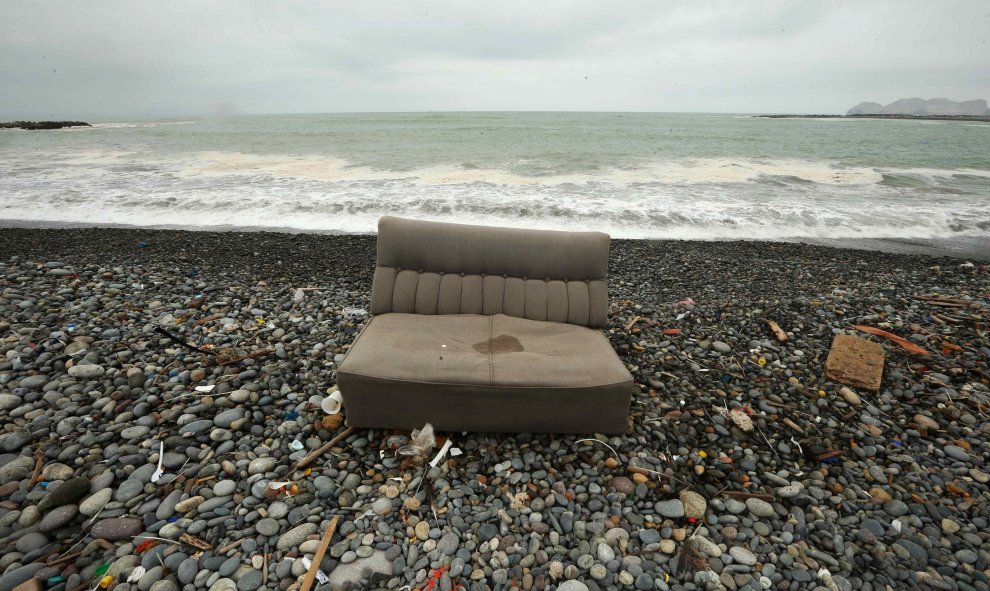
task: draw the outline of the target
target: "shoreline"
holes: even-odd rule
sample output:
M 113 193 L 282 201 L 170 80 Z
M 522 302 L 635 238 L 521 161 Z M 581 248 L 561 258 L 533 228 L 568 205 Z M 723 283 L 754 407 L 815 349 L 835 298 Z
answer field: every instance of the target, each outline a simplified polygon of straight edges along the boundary
M 892 254 L 904 254 L 990 261 L 990 238 L 967 236 L 944 238 L 851 238 L 833 239 L 813 237 L 800 237 L 771 240 L 710 240 L 692 239 L 688 240 L 656 238 L 640 239 L 612 238 L 613 242 L 621 240 L 668 243 L 672 245 L 690 243 L 733 245 L 738 244 L 795 244 L 810 245 L 839 250 L 874 251 Z M 98 224 L 66 222 L 27 221 L 0 219 L 0 236 L 7 230 L 89 230 L 98 231 L 125 230 L 129 232 L 164 232 L 217 234 L 240 233 L 276 234 L 306 236 L 375 236 L 373 232 L 352 232 L 305 230 L 289 227 L 243 226 L 216 225 L 193 228 L 166 225 L 160 226 L 138 226 L 123 224 Z

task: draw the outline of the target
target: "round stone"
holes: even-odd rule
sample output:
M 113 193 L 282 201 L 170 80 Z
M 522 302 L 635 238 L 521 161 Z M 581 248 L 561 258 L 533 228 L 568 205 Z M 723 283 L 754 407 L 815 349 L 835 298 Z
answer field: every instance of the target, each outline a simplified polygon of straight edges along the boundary
M 275 519 L 271 518 L 263 518 L 257 522 L 255 527 L 257 532 L 262 535 L 270 537 L 275 535 L 279 532 L 280 528 L 279 522 Z
M 684 507 L 684 514 L 686 518 L 700 519 L 704 517 L 707 507 L 707 502 L 705 498 L 696 492 L 692 491 L 684 491 L 678 496 Z
M 669 518 L 680 518 L 685 516 L 684 504 L 678 499 L 669 499 L 667 500 L 660 501 L 655 504 L 655 511 L 664 517 Z
M 42 532 L 49 532 L 63 527 L 73 519 L 79 513 L 77 505 L 66 505 L 56 508 L 47 513 L 40 522 L 38 529 Z
M 237 484 L 234 480 L 222 480 L 213 485 L 213 491 L 216 496 L 227 496 L 231 495 L 235 492 Z
M 766 518 L 773 517 L 776 513 L 772 505 L 769 503 L 760 499 L 754 498 L 750 498 L 745 501 L 745 503 L 750 512 L 759 517 Z
M 263 582 L 261 571 L 252 569 L 242 573 L 237 581 L 237 591 L 254 591 L 261 587 Z
M 139 534 L 142 529 L 142 524 L 141 519 L 125 517 L 119 517 L 115 518 L 110 518 L 97 521 L 90 531 L 90 535 L 95 539 L 103 538 L 110 541 L 129 539 Z
M 285 551 L 295 549 L 310 535 L 314 534 L 318 529 L 317 524 L 309 523 L 305 523 L 291 529 L 280 536 L 276 545 L 277 550 Z
M 946 455 L 956 460 L 964 462 L 969 462 L 970 460 L 969 454 L 961 447 L 952 444 L 943 446 L 942 449 Z
M 289 511 L 288 505 L 280 501 L 276 501 L 271 503 L 268 509 L 268 516 L 274 519 L 280 519 L 288 515 Z
M 732 557 L 734 561 L 740 564 L 751 566 L 756 564 L 757 558 L 754 553 L 747 548 L 740 546 L 734 546 L 729 549 L 729 553 Z
M 48 542 L 47 537 L 41 533 L 35 532 L 31 532 L 18 539 L 15 546 L 17 551 L 26 554 L 44 547 Z
M 79 505 L 79 509 L 82 514 L 89 516 L 93 516 L 105 506 L 110 499 L 113 493 L 112 488 L 104 488 L 85 498 Z
M 173 582 L 167 579 L 163 579 L 155 582 L 150 586 L 149 591 L 179 591 L 177 585 Z
M 128 479 L 120 484 L 114 496 L 114 500 L 127 503 L 126 502 L 137 496 L 143 492 L 144 483 L 136 479 Z
M 630 494 L 633 492 L 635 485 L 630 479 L 622 476 L 617 476 L 612 478 L 610 485 L 618 492 L 625 494 Z
M 270 457 L 260 457 L 254 459 L 249 463 L 248 470 L 249 474 L 264 474 L 271 471 L 277 463 L 277 459 Z
M 660 532 L 654 529 L 644 529 L 639 531 L 639 537 L 640 541 L 644 544 L 650 544 L 657 543 L 661 539 Z

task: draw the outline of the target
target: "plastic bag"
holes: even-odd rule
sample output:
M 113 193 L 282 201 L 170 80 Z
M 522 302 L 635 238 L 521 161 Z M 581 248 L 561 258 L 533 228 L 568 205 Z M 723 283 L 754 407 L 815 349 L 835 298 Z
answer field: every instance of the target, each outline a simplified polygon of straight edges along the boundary
M 414 429 L 411 434 L 409 443 L 399 448 L 395 453 L 399 456 L 403 456 L 412 459 L 417 463 L 424 462 L 436 445 L 436 439 L 433 427 L 431 423 L 427 423 L 420 429 Z

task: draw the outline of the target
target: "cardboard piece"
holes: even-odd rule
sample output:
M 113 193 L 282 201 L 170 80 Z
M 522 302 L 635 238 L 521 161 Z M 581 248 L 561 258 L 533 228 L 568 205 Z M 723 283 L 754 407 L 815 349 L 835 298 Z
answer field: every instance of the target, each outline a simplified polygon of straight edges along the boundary
M 826 362 L 825 373 L 828 379 L 856 388 L 860 388 L 873 392 L 878 392 L 880 388 L 884 362 L 884 352 L 880 345 L 864 339 L 849 335 L 840 334 L 835 337 Z

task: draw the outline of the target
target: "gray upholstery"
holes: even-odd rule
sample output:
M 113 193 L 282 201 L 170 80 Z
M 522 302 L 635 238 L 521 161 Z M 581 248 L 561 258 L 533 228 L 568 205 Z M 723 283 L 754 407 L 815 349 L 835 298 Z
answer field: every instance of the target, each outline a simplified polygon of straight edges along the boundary
M 379 223 L 377 268 L 374 275 L 371 313 L 378 314 L 393 312 L 424 314 L 501 314 L 534 320 L 546 320 L 601 328 L 606 322 L 607 298 L 606 278 L 609 236 L 599 232 L 567 232 L 527 230 L 419 221 L 384 216 Z
M 338 382 L 346 404 L 348 425 L 411 429 L 430 421 L 436 429 L 502 432 L 625 432 L 632 378 L 601 331 L 563 323 L 540 322 L 506 316 L 458 315 L 431 316 L 392 313 L 374 317 L 358 338 L 338 370 Z
M 373 318 L 356 339 L 336 373 L 346 409 L 348 425 L 359 427 L 413 429 L 430 421 L 438 430 L 574 433 L 624 433 L 634 380 L 599 328 L 606 323 L 608 236 L 602 233 L 535 231 L 416 221 L 387 217 L 379 221 L 378 258 L 372 293 Z

